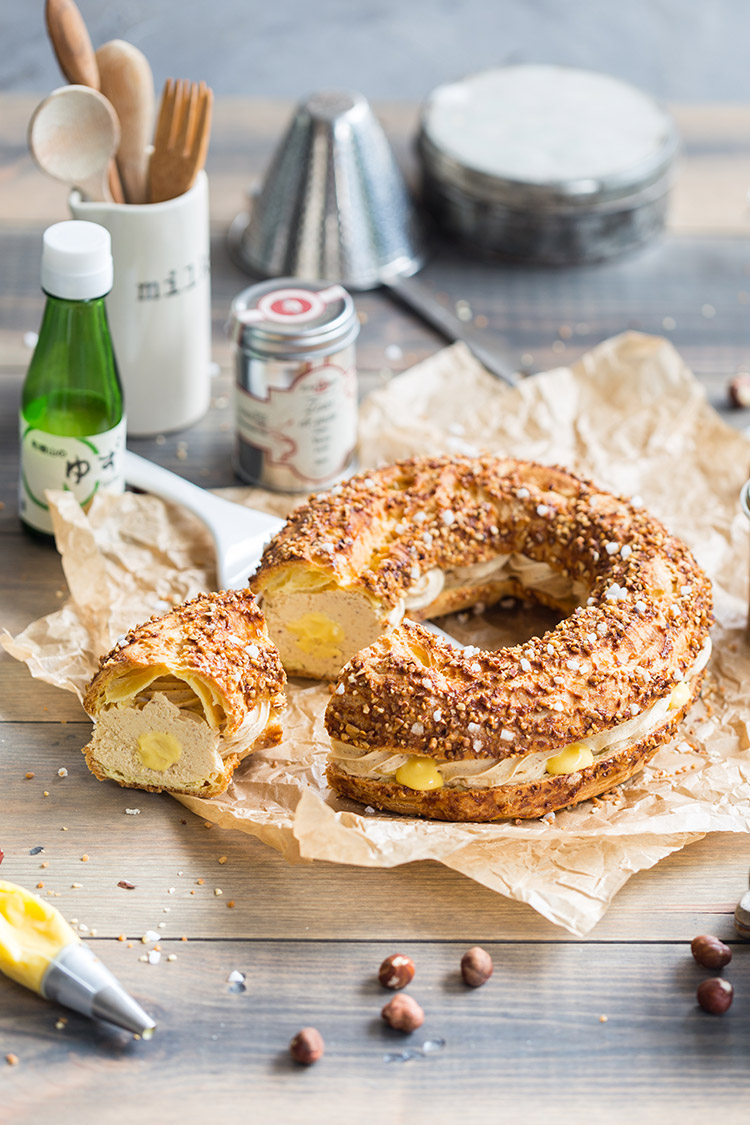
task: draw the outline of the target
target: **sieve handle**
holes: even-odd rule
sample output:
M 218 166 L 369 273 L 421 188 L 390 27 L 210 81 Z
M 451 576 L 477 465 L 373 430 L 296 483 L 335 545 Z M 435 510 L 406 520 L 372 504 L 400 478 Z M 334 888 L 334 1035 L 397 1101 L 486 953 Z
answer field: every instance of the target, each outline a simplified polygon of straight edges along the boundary
M 511 386 L 516 386 L 522 377 L 516 372 L 513 359 L 501 346 L 485 340 L 482 334 L 461 320 L 437 300 L 427 287 L 413 277 L 384 276 L 381 282 L 398 301 L 413 311 L 450 341 L 462 340 L 468 346 L 475 356 L 491 373 Z

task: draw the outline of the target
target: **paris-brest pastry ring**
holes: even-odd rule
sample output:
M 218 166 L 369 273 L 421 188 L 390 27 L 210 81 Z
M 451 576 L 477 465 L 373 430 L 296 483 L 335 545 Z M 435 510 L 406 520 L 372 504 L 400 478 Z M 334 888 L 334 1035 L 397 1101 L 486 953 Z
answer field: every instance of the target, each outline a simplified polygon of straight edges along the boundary
M 111 778 L 126 787 L 210 797 L 225 791 L 237 766 L 248 754 L 281 741 L 286 679 L 278 653 L 268 637 L 263 617 L 251 593 L 246 590 L 203 594 L 131 630 L 110 653 L 103 657 L 83 700 L 86 711 L 96 720 L 90 743 L 83 750 L 88 768 L 101 780 Z
M 559 468 L 506 459 L 416 458 L 355 478 L 299 507 L 269 548 L 253 583 L 288 672 L 329 676 L 346 659 L 325 716 L 332 745 L 327 778 L 337 793 L 394 812 L 453 820 L 534 817 L 601 793 L 636 773 L 676 728 L 698 693 L 710 649 L 711 587 L 685 545 L 640 507 L 605 492 Z M 489 652 L 451 647 L 403 616 L 427 618 L 512 594 L 528 594 L 568 614 L 557 627 L 514 648 Z

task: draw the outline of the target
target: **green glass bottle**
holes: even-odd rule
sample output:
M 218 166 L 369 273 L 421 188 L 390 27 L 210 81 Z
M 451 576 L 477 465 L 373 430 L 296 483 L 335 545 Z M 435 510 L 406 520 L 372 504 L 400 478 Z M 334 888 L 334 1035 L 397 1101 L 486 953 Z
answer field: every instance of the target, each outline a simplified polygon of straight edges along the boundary
M 85 508 L 98 492 L 122 492 L 124 485 L 125 422 L 122 392 L 111 342 L 104 300 L 112 285 L 113 271 L 110 233 L 98 224 L 72 220 L 49 227 L 43 236 L 42 287 L 47 297 L 39 338 L 23 385 L 20 413 L 19 515 L 26 530 L 50 539 L 53 529 L 45 489 L 69 490 Z

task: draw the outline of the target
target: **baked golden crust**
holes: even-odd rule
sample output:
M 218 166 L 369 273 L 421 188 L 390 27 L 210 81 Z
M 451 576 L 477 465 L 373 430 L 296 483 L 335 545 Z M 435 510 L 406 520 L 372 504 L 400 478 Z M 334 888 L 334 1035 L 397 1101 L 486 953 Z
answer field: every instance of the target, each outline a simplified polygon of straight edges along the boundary
M 96 721 L 91 741 L 83 750 L 89 770 L 101 780 L 112 779 L 124 787 L 211 797 L 225 791 L 238 764 L 249 752 L 278 743 L 282 735 L 280 717 L 285 705 L 285 675 L 278 653 L 269 639 L 262 614 L 249 590 L 204 594 L 134 629 L 103 660 L 87 691 L 83 705 Z
M 351 775 L 331 761 L 327 768 L 327 778 L 332 788 L 340 795 L 379 809 L 405 815 L 450 821 L 489 821 L 509 818 L 520 819 L 537 818 L 602 794 L 632 777 L 642 769 L 662 744 L 674 736 L 681 720 L 692 705 L 699 691 L 701 677 L 697 677 L 690 700 L 681 709 L 670 712 L 670 718 L 657 730 L 632 745 L 577 771 L 516 784 L 468 789 L 445 787 L 430 791 L 418 791 L 396 783 Z

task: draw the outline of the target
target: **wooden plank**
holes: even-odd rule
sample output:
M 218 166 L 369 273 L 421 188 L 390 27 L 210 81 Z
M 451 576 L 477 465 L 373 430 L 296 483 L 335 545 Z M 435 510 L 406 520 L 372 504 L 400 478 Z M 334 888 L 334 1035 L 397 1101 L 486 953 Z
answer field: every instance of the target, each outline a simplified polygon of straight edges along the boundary
M 672 105 L 683 140 L 683 155 L 678 165 L 670 214 L 670 229 L 683 232 L 746 232 L 745 191 L 750 179 L 750 108 L 736 105 Z M 292 104 L 258 99 L 224 98 L 217 100 L 207 167 L 211 184 L 211 220 L 225 227 L 236 213 L 245 208 L 245 192 L 258 183 L 275 146 L 289 122 Z M 28 121 L 42 95 L 0 94 L 0 158 L 4 171 L 0 187 L 0 223 L 27 224 L 34 227 L 66 217 L 67 188 L 40 173 L 27 153 L 25 138 Z M 376 108 L 396 152 L 411 179 L 414 175 L 412 140 L 417 127 L 418 109 L 413 103 L 379 103 Z
M 470 943 L 501 938 L 567 941 L 572 938 L 524 905 L 510 901 L 435 863 L 414 863 L 390 870 L 362 869 L 319 862 L 291 865 L 270 848 L 239 832 L 209 827 L 168 796 L 123 789 L 110 782 L 97 782 L 88 771 L 79 751 L 89 737 L 89 722 L 47 723 L 4 723 L 0 729 L 0 790 L 2 794 L 2 875 L 32 888 L 39 882 L 67 917 L 76 917 L 105 938 L 127 933 L 132 939 L 163 922 L 164 936 L 263 938 L 396 938 L 400 940 L 458 938 Z M 719 834 L 691 846 L 627 883 L 591 940 L 688 941 L 699 932 L 717 932 L 731 937 L 734 906 L 747 885 L 747 837 Z M 124 878 L 136 884 L 133 892 L 116 886 Z M 42 845 L 45 854 L 29 855 L 31 848 Z M 140 814 L 127 815 L 127 808 L 140 808 Z
M 416 961 L 417 973 L 409 991 L 425 1010 L 425 1025 L 410 1037 L 386 1028 L 378 1013 L 389 996 L 374 980 L 381 959 L 395 950 L 390 942 L 162 942 L 163 953 L 176 952 L 177 962 L 139 963 L 142 945 L 129 950 L 116 942 L 95 941 L 98 953 L 160 1024 L 152 1042 L 139 1042 L 70 1013 L 62 1030 L 54 1027 L 61 1010 L 1 980 L 0 1056 L 13 1051 L 20 1063 L 2 1073 L 4 1119 L 22 1125 L 54 1120 L 59 1125 L 76 1125 L 81 1120 L 131 1121 L 146 1114 L 149 1121 L 253 1120 L 287 1125 L 414 1122 L 485 1123 L 516 1112 L 527 1122 L 697 1122 L 715 1118 L 731 1125 L 747 1120 L 750 958 L 738 955 L 727 971 L 738 991 L 734 1007 L 723 1017 L 708 1016 L 695 1005 L 695 986 L 704 976 L 684 946 L 558 946 L 487 943 L 497 970 L 483 989 L 468 990 L 457 976 L 462 944 L 412 942 L 402 949 Z M 286 1046 L 299 1027 L 318 1026 L 327 1044 L 323 1060 L 303 1069 L 291 1063 Z M 385 1060 L 409 1047 L 443 1040 L 445 1048 L 407 1062 Z M 230 993 L 226 978 L 233 969 L 246 973 L 246 992 Z

